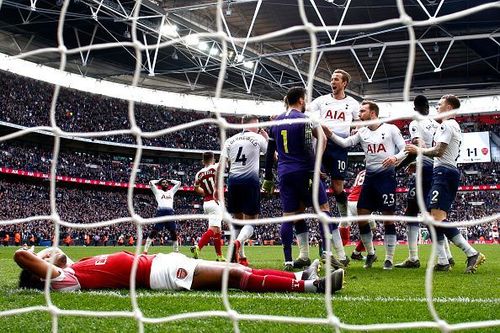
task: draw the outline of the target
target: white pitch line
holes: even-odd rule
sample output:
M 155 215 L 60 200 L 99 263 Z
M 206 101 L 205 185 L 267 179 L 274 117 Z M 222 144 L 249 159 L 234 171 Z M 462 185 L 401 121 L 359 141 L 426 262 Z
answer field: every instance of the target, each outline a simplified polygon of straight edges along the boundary
M 317 295 L 307 295 L 309 296 L 294 294 L 262 294 L 236 293 L 229 296 L 230 299 L 258 299 L 302 301 L 324 301 L 324 297 Z M 422 297 L 387 297 L 379 296 L 375 297 L 359 296 L 341 296 L 334 296 L 334 301 L 349 302 L 366 302 L 389 303 L 406 303 L 410 302 L 423 303 L 427 302 L 426 298 Z M 151 292 L 144 292 L 142 291 L 137 294 L 139 298 L 205 298 L 220 299 L 222 295 L 204 292 L 177 292 L 173 293 Z M 492 304 L 500 304 L 500 298 L 481 298 L 459 297 L 435 297 L 432 302 L 439 303 L 469 303 Z M 86 291 L 81 294 L 86 294 L 116 297 L 123 298 L 129 298 L 129 295 L 114 291 Z

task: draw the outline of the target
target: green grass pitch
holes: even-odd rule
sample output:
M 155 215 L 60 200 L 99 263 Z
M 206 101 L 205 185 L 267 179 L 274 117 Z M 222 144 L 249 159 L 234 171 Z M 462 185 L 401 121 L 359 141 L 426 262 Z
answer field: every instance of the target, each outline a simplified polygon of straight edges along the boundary
M 432 320 L 425 299 L 424 279 L 426 262 L 431 249 L 429 245 L 420 246 L 423 265 L 420 269 L 383 271 L 380 259 L 371 270 L 362 269 L 362 262 L 352 262 L 346 273 L 346 287 L 333 298 L 333 310 L 343 323 L 354 324 L 393 323 Z M 478 249 L 486 255 L 487 260 L 474 275 L 463 275 L 465 257 L 456 247 L 451 248 L 457 263 L 453 271 L 446 273 L 441 272 L 435 273 L 433 281 L 436 310 L 442 319 L 450 323 L 474 321 L 500 320 L 500 247 L 496 245 L 476 245 Z M 321 318 L 326 318 L 324 298 L 318 294 L 254 294 L 230 290 L 230 303 L 232 308 L 240 313 Z M 144 317 L 155 318 L 190 312 L 225 310 L 219 292 L 173 292 L 138 290 L 138 303 Z M 12 259 L 15 247 L 2 248 L 0 250 L 0 311 L 47 304 L 42 292 L 17 289 L 17 280 L 20 270 Z M 51 293 L 53 304 L 62 309 L 105 311 L 131 311 L 132 307 L 128 290 L 111 291 L 58 293 Z M 73 316 L 60 316 L 57 324 L 59 332 L 136 332 L 138 326 L 133 318 L 104 318 Z M 145 332 L 230 332 L 234 328 L 229 318 L 215 317 L 184 320 L 158 324 L 145 324 Z M 4 332 L 49 332 L 52 328 L 51 316 L 45 310 L 0 317 L 0 326 Z M 267 321 L 239 321 L 240 332 L 332 332 L 332 326 L 303 324 L 275 323 Z M 282 247 L 267 247 L 247 247 L 246 251 L 252 266 L 281 269 L 282 264 Z M 73 259 L 125 249 L 117 247 L 70 247 L 64 249 Z M 396 251 L 396 262 L 402 261 L 407 255 L 407 246 L 399 246 Z M 214 259 L 213 247 L 207 247 L 202 252 L 202 258 Z M 151 253 L 172 251 L 170 247 L 153 247 Z M 489 329 L 471 330 L 477 332 L 500 332 L 500 325 Z M 436 332 L 440 330 L 422 329 L 417 331 Z M 378 247 L 378 252 L 383 258 L 384 249 Z M 185 246 L 181 251 L 189 255 L 189 249 Z M 312 247 L 313 258 L 318 250 Z M 348 247 L 345 252 L 350 253 L 353 247 Z

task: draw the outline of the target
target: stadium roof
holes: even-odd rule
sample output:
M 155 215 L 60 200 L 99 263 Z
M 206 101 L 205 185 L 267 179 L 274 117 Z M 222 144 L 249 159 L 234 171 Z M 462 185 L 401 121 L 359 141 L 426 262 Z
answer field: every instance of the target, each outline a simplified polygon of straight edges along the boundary
M 414 22 L 413 26 L 417 41 L 415 66 L 411 90 L 413 94 L 424 94 L 431 98 L 436 98 L 448 92 L 461 96 L 499 95 L 500 91 L 500 3 L 487 1 L 404 0 L 404 9 Z M 314 89 L 316 95 L 329 92 L 329 77 L 334 68 L 343 68 L 352 74 L 350 93 L 356 98 L 370 98 L 382 101 L 397 101 L 402 99 L 402 92 L 408 60 L 409 39 L 407 27 L 397 21 L 399 14 L 395 0 L 304 0 L 305 12 L 309 21 L 319 28 L 317 33 L 319 61 L 315 73 Z M 224 32 L 236 40 L 228 40 L 228 67 L 222 97 L 264 100 L 279 99 L 290 86 L 302 84 L 306 81 L 311 52 L 311 41 L 307 31 L 298 29 L 291 33 L 257 42 L 247 41 L 246 36 L 259 36 L 284 29 L 302 25 L 298 3 L 291 0 L 224 0 L 222 10 Z M 141 86 L 169 91 L 209 96 L 214 94 L 221 58 L 221 42 L 216 38 L 186 39 L 172 45 L 156 48 L 157 43 L 193 34 L 217 31 L 217 2 L 205 0 L 144 1 L 138 11 L 137 40 L 154 47 L 148 52 L 143 52 Z M 0 10 L 0 52 L 13 55 L 40 48 L 57 46 L 57 27 L 63 1 L 36 0 L 4 1 Z M 81 0 L 70 2 L 64 25 L 64 44 L 70 49 L 80 46 L 114 42 L 130 42 L 132 17 L 135 1 L 115 0 Z M 66 70 L 97 78 L 119 82 L 130 82 L 135 65 L 134 48 L 118 46 L 110 49 L 95 50 L 68 55 Z M 60 53 L 52 52 L 32 56 L 27 59 L 57 68 L 60 63 Z M 446 21 L 439 21 L 444 16 L 487 4 L 497 6 Z M 323 26 L 350 27 L 355 24 L 366 24 L 360 28 L 345 30 L 324 29 Z M 365 25 L 385 20 L 394 20 L 378 27 Z

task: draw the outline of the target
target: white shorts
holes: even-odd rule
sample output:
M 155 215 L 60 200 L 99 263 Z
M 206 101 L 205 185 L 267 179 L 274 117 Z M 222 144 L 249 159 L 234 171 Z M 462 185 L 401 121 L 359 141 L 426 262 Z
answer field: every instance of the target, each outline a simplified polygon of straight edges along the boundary
M 347 204 L 347 209 L 348 217 L 357 216 L 358 216 L 357 209 L 357 201 L 348 201 Z M 376 228 L 376 224 L 375 219 L 371 218 L 368 221 L 369 225 L 372 230 Z M 343 222 L 339 225 L 342 227 L 347 227 L 351 225 L 352 221 L 346 221 L 348 222 Z
M 153 260 L 151 268 L 150 279 L 150 285 L 151 289 L 174 290 L 190 290 L 194 275 L 195 270 L 200 261 L 188 257 L 180 253 L 173 252 L 168 254 L 157 254 Z
M 222 224 L 222 212 L 221 208 L 217 203 L 216 201 L 212 200 L 210 201 L 205 201 L 203 204 L 204 213 L 208 215 L 208 214 L 215 215 L 208 218 L 208 226 L 211 227 L 217 227 L 221 228 Z

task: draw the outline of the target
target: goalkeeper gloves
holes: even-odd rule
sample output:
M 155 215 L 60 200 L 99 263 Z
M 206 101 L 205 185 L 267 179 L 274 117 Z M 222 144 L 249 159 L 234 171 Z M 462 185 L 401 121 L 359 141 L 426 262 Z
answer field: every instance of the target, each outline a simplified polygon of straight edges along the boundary
M 267 180 L 265 179 L 262 184 L 262 189 L 264 192 L 268 194 L 272 194 L 274 191 L 275 185 L 273 181 L 271 180 Z

